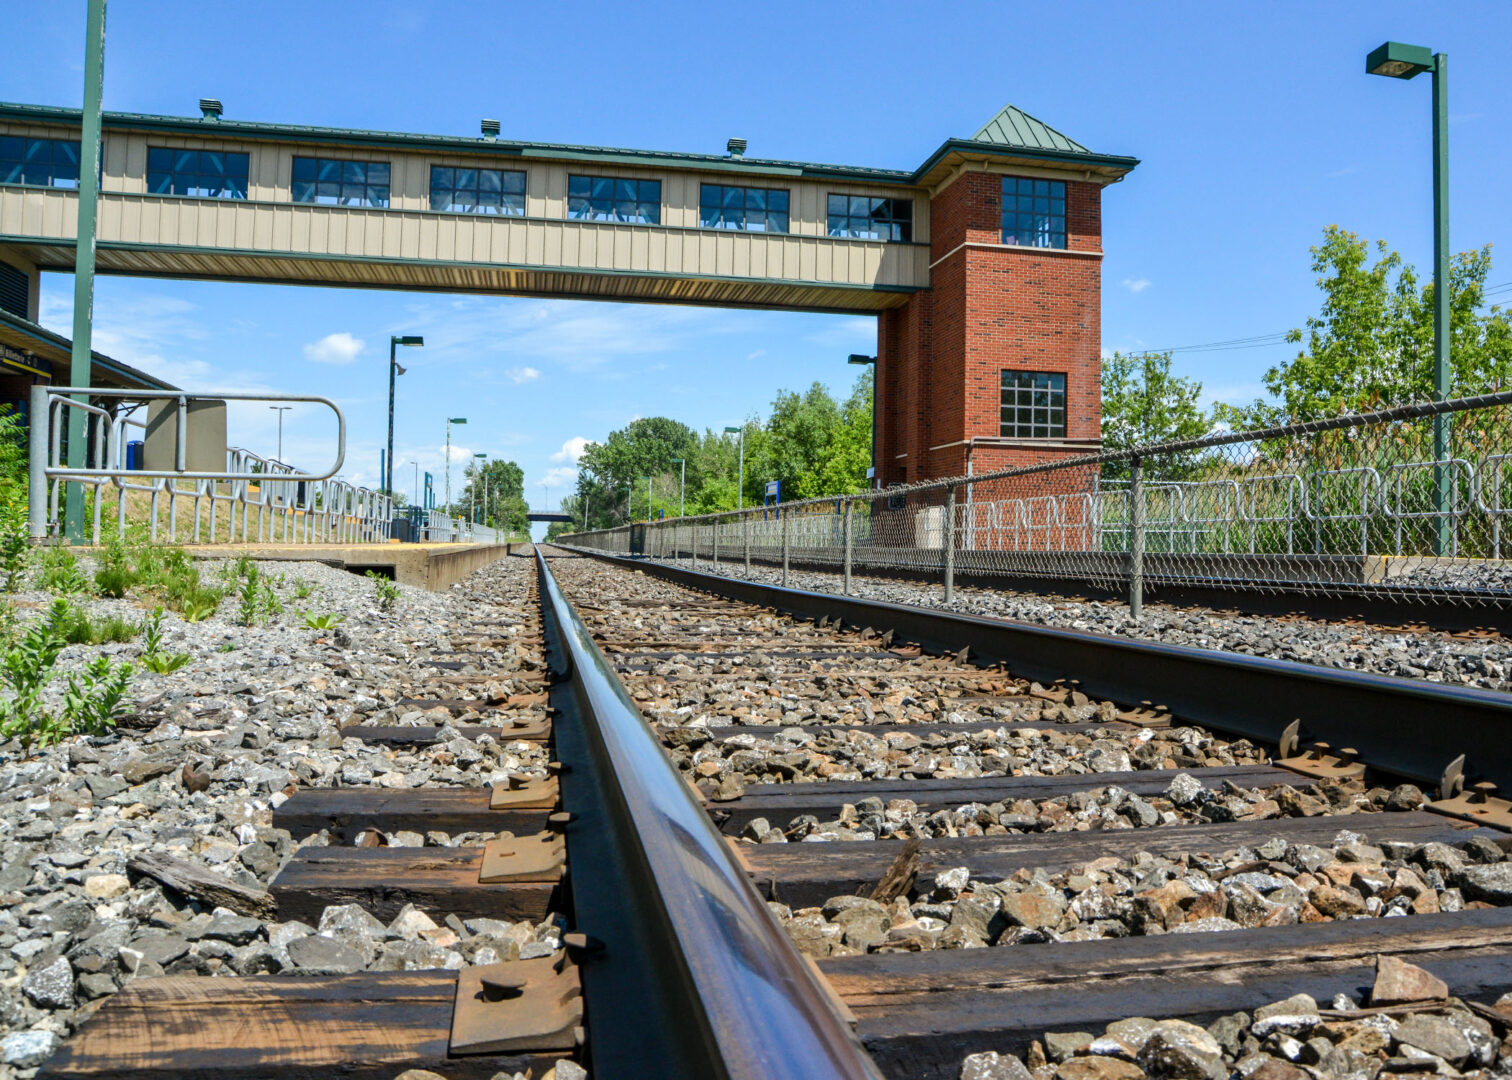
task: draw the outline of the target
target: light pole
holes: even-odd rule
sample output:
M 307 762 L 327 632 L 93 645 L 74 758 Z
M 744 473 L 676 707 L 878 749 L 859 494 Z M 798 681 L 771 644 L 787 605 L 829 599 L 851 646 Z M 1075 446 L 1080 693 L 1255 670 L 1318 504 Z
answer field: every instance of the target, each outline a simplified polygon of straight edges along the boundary
M 1447 88 L 1447 56 L 1424 47 L 1388 41 L 1367 55 L 1366 73 L 1408 80 L 1425 71 L 1432 74 L 1431 87 L 1433 160 L 1432 173 L 1434 212 L 1434 338 L 1433 399 L 1442 402 L 1450 393 L 1450 301 Z M 1449 459 L 1449 416 L 1441 413 L 1433 418 L 1433 450 L 1435 462 L 1435 555 L 1445 555 L 1451 548 L 1450 523 L 1450 473 L 1445 464 Z
M 647 519 L 649 521 L 652 515 L 652 477 L 649 475 L 644 478 L 647 483 L 648 498 Z
M 871 460 L 871 479 L 877 480 L 877 461 L 876 457 L 877 447 L 876 433 L 877 419 L 876 405 L 877 395 L 875 376 L 877 357 L 863 354 L 849 354 L 847 364 L 862 366 L 872 365 L 874 379 L 873 392 L 872 421 Z
M 396 346 L 421 346 L 425 343 L 423 337 L 410 335 L 406 336 L 391 335 L 390 342 L 389 386 L 385 491 L 391 497 L 393 493 L 393 465 L 395 389 L 396 374 L 405 374 L 404 369 L 396 361 Z
M 414 486 L 408 503 L 412 506 L 416 505 L 416 499 L 421 497 L 419 490 L 419 465 L 418 460 L 412 460 L 400 464 L 410 464 L 414 465 Z
M 679 517 L 685 516 L 685 494 L 686 472 L 686 463 L 684 458 L 671 458 L 672 463 L 676 463 L 681 466 L 680 489 L 680 500 Z
M 728 433 L 739 433 L 739 463 L 737 497 L 737 510 L 743 510 L 743 453 L 744 427 L 725 426 L 724 431 Z
M 452 425 L 462 425 L 467 423 L 467 418 L 448 418 L 447 423 L 445 490 L 446 500 L 446 514 L 451 515 L 450 488 L 450 465 L 451 431 Z
M 470 517 L 477 519 L 477 491 L 478 481 L 486 475 L 486 462 L 485 460 L 484 473 L 480 475 L 475 473 L 474 480 L 470 486 L 472 507 L 470 511 Z M 486 459 L 487 455 L 485 452 L 478 452 L 473 455 L 474 459 Z M 485 496 L 483 512 L 485 518 L 487 513 L 487 502 Z M 474 520 L 474 524 L 482 524 L 485 522 L 478 520 Z
M 283 413 L 290 410 L 293 406 L 270 406 L 268 407 L 278 413 L 278 423 L 277 460 L 282 465 L 282 435 Z

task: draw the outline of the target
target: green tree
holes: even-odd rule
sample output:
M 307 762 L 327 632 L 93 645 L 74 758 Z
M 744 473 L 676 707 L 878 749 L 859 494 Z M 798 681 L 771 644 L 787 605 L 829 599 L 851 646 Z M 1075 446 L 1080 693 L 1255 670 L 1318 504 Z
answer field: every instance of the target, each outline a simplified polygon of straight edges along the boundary
M 1170 353 L 1125 354 L 1117 352 L 1103 361 L 1101 379 L 1102 407 L 1101 432 L 1104 451 L 1115 451 L 1198 438 L 1212 431 L 1213 421 L 1198 404 L 1202 383 L 1172 374 Z M 1178 462 L 1163 457 L 1150 462 L 1165 477 L 1189 470 L 1191 458 Z M 1103 468 L 1104 478 L 1117 478 L 1129 475 L 1126 463 L 1115 463 Z
M 1371 263 L 1369 243 L 1336 225 L 1327 227 L 1322 244 L 1312 249 L 1313 264 L 1324 298 L 1320 313 L 1289 333 L 1288 340 L 1304 346 L 1294 359 L 1271 368 L 1262 379 L 1272 400 L 1259 399 L 1246 406 L 1220 406 L 1218 418 L 1237 428 L 1258 428 L 1431 399 L 1433 388 L 1433 284 L 1419 285 L 1418 273 L 1382 240 L 1375 244 L 1377 258 Z M 1491 268 L 1490 246 L 1452 256 L 1450 271 L 1450 397 L 1468 396 L 1512 386 L 1512 327 L 1507 312 L 1496 305 L 1484 310 L 1484 285 Z
M 528 528 L 526 501 L 523 494 L 524 472 L 516 462 L 504 460 L 489 460 L 480 464 L 476 461 L 469 464 L 464 475 L 464 485 L 455 506 L 465 515 L 476 505 L 482 521 L 512 532 L 525 532 Z

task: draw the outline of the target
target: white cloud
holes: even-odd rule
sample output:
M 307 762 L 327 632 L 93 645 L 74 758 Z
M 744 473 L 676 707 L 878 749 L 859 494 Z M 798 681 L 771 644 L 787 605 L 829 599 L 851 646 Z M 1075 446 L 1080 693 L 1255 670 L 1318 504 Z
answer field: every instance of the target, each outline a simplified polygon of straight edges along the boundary
M 543 474 L 539 482 L 549 488 L 558 488 L 576 484 L 577 468 L 566 466 L 549 469 Z
M 561 449 L 550 456 L 550 460 L 557 462 L 571 462 L 575 465 L 582 458 L 589 440 L 581 436 L 574 436 L 563 443 Z
M 365 348 L 365 342 L 344 331 L 327 335 L 316 343 L 306 344 L 303 348 L 303 353 L 306 359 L 312 362 L 330 364 L 349 364 L 355 361 L 357 357 Z
M 1127 278 L 1123 280 L 1121 284 L 1132 292 L 1137 294 L 1145 290 L 1152 284 L 1148 278 Z
M 506 373 L 514 383 L 521 384 L 539 379 L 541 373 L 538 369 L 528 366 L 510 368 Z

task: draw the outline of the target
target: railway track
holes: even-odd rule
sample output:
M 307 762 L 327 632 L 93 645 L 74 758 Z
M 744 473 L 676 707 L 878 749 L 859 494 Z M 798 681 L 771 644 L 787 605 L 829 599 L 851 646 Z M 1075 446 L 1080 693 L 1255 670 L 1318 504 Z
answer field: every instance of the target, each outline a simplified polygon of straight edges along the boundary
M 1512 986 L 1512 833 L 1488 781 L 1507 777 L 1512 698 L 786 590 L 559 551 L 539 561 L 541 625 L 501 643 L 483 625 L 425 668 L 403 725 L 345 727 L 342 735 L 401 754 L 488 738 L 519 748 L 510 780 L 492 787 L 303 787 L 275 811 L 275 826 L 332 842 L 301 847 L 270 887 L 281 917 L 327 923 L 331 909 L 364 911 L 384 925 L 414 916 L 473 945 L 468 967 L 325 976 L 138 980 L 107 1001 L 43 1072 L 57 1076 L 395 1075 L 419 1067 L 445 1077 L 592 1076 L 852 1076 L 1114 1080 L 1261 1075 L 1268 1080 L 1486 1071 L 1501 1060 L 1512 1012 L 1495 1004 Z M 499 647 L 540 651 L 538 684 L 490 682 L 487 657 Z M 528 948 L 477 946 L 501 925 L 537 926 Z

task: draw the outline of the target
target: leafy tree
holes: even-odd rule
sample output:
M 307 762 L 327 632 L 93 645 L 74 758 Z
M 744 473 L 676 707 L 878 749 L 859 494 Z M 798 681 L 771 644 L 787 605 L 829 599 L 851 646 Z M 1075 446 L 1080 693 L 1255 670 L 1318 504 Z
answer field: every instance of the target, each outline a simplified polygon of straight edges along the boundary
M 483 522 L 514 532 L 524 532 L 528 529 L 527 508 L 523 493 L 524 472 L 514 461 L 489 460 L 480 464 L 476 462 L 469 465 L 464 474 L 464 487 L 455 505 L 464 516 L 475 505 L 480 509 Z
M 1320 313 L 1287 335 L 1290 342 L 1305 345 L 1295 358 L 1270 369 L 1262 380 L 1273 401 L 1259 400 L 1244 406 L 1220 406 L 1218 416 L 1232 427 L 1257 428 L 1430 399 L 1433 391 L 1433 284 L 1420 285 L 1417 272 L 1382 240 L 1376 243 L 1377 260 L 1370 262 L 1370 245 L 1353 233 L 1329 225 L 1321 245 L 1313 248 L 1313 264 L 1324 299 Z M 1467 396 L 1512 386 L 1512 324 L 1507 311 L 1495 305 L 1484 311 L 1484 285 L 1492 264 L 1489 246 L 1453 256 L 1450 269 L 1450 397 Z
M 1125 354 L 1117 352 L 1103 362 L 1101 379 L 1102 407 L 1101 433 L 1104 451 L 1116 451 L 1200 437 L 1212 431 L 1213 421 L 1198 404 L 1202 386 L 1198 381 L 1172 374 L 1170 353 Z M 1150 462 L 1168 478 L 1174 473 L 1185 473 L 1192 462 L 1188 459 L 1178 462 L 1164 458 Z M 1128 466 L 1120 462 L 1103 468 L 1104 478 L 1128 476 Z

